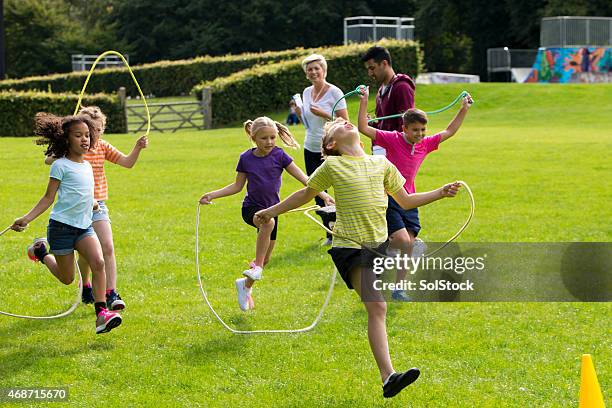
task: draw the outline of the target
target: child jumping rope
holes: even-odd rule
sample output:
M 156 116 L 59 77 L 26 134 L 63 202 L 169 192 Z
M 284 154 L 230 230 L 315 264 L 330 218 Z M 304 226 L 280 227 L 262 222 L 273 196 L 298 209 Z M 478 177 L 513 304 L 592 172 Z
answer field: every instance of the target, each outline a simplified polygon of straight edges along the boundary
M 76 116 L 59 117 L 46 113 L 38 113 L 35 120 L 35 134 L 40 137 L 37 144 L 48 144 L 46 155 L 52 155 L 59 158 L 51 166 L 50 177 L 46 192 L 34 208 L 22 217 L 15 220 L 11 228 L 20 233 L 30 223 L 49 208 L 53 203 L 57 194 L 58 198 L 51 212 L 47 233 L 47 239 L 39 238 L 28 248 L 28 256 L 42 262 L 59 281 L 67 285 L 73 281 L 75 273 L 74 254 L 75 248 L 91 267 L 93 275 L 93 289 L 96 318 L 96 333 L 108 332 L 121 324 L 122 319 L 119 314 L 106 308 L 105 290 L 106 286 L 105 265 L 100 243 L 92 227 L 92 209 L 94 209 L 94 179 L 91 165 L 83 158 L 89 149 L 96 144 L 99 134 L 96 125 L 86 116 Z M 47 240 L 49 245 L 51 254 L 47 252 Z
M 200 204 L 210 204 L 214 199 L 228 196 L 239 193 L 247 182 L 247 193 L 244 199 L 242 209 L 242 217 L 244 222 L 258 229 L 256 245 L 256 255 L 251 267 L 243 272 L 244 278 L 240 278 L 235 281 L 238 295 L 238 303 L 242 311 L 254 308 L 252 289 L 254 282 L 261 279 L 264 266 L 269 262 L 276 241 L 278 226 L 278 218 L 273 218 L 263 222 L 253 217 L 257 211 L 272 206 L 280 201 L 280 190 L 283 170 L 285 170 L 302 184 L 306 185 L 307 177 L 284 151 L 276 145 L 276 139 L 278 135 L 287 147 L 296 148 L 300 147 L 287 127 L 267 117 L 259 117 L 253 121 L 249 120 L 244 123 L 244 130 L 257 147 L 245 151 L 241 154 L 236 168 L 237 173 L 235 182 L 221 189 L 205 193 L 200 200 Z M 322 192 L 318 195 L 325 201 L 326 205 L 333 205 L 333 200 L 326 192 Z
M 430 203 L 442 198 L 455 196 L 460 186 L 456 183 L 446 185 L 434 191 L 409 195 L 403 187 L 405 181 L 397 169 L 383 156 L 370 156 L 365 154 L 356 127 L 344 119 L 339 118 L 326 126 L 322 145 L 326 160 L 310 177 L 305 188 L 296 192 L 278 204 L 256 213 L 256 220 L 263 224 L 284 213 L 308 202 L 320 192 L 334 186 L 337 215 L 332 246 L 329 252 L 339 272 L 349 289 L 355 289 L 362 299 L 368 315 L 368 336 L 371 349 L 378 366 L 383 384 L 383 397 L 392 397 L 417 379 L 420 373 L 418 369 L 414 368 L 402 373 L 396 373 L 390 359 L 385 321 L 387 306 L 380 296 L 376 300 L 363 295 L 373 290 L 361 282 L 367 271 L 361 267 L 361 258 L 366 250 L 354 241 L 381 246 L 387 241 L 386 212 L 388 193 L 404 208 L 412 208 Z
M 138 160 L 141 150 L 147 147 L 148 141 L 146 136 L 141 136 L 128 156 L 124 154 L 105 140 L 101 139 L 106 127 L 106 117 L 97 106 L 82 107 L 78 114 L 88 116 L 97 128 L 100 136 L 96 146 L 90 150 L 84 155 L 84 159 L 90 163 L 93 169 L 94 179 L 94 197 L 98 202 L 100 209 L 92 214 L 93 228 L 101 244 L 105 263 L 106 279 L 106 296 L 107 308 L 111 310 L 121 310 L 125 309 L 125 303 L 117 291 L 117 267 L 114 248 L 113 237 L 109 212 L 106 202 L 108 198 L 108 188 L 104 168 L 105 160 L 126 168 L 132 168 Z M 90 268 L 86 260 L 79 256 L 78 262 L 83 278 L 83 287 L 82 302 L 90 305 L 94 300 L 90 278 Z M 44 163 L 51 164 L 56 160 L 56 156 L 48 156 Z
M 403 115 L 403 132 L 380 130 L 368 125 L 367 108 L 369 90 L 367 86 L 360 95 L 361 98 L 358 117 L 358 127 L 360 132 L 370 138 L 372 142 L 386 150 L 386 155 L 390 162 L 395 165 L 406 180 L 404 186 L 407 193 L 411 194 L 416 192 L 414 181 L 420 166 L 428 154 L 438 149 L 439 144 L 453 136 L 459 129 L 473 101 L 469 94 L 463 98 L 461 108 L 446 129 L 432 136 L 425 137 L 428 119 L 426 113 L 416 108 L 408 109 Z M 416 238 L 421 229 L 418 208 L 404 209 L 390 196 L 386 215 L 390 246 L 388 253 L 393 256 L 399 252 L 403 252 L 409 256 L 418 256 L 416 243 L 424 244 Z M 408 301 L 409 297 L 404 290 L 394 290 L 391 297 L 395 300 Z M 403 280 L 406 274 L 406 270 L 399 270 L 397 277 L 398 281 Z

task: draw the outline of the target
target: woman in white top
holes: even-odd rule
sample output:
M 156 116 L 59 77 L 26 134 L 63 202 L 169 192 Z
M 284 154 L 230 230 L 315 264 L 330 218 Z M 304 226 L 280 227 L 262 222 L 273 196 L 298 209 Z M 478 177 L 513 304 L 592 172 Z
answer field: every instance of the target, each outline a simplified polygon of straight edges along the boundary
M 334 105 L 344 94 L 341 89 L 326 81 L 327 71 L 327 63 L 324 57 L 318 54 L 313 54 L 302 60 L 302 66 L 307 78 L 313 84 L 304 89 L 302 97 L 303 101 L 303 109 L 296 108 L 298 114 L 301 118 L 306 130 L 304 144 L 304 158 L 307 175 L 311 175 L 322 163 L 321 142 L 324 132 L 324 126 L 326 122 L 332 119 L 332 109 Z M 335 116 L 349 120 L 346 101 L 341 99 L 336 108 Z M 335 222 L 335 213 L 319 213 L 324 224 L 331 229 L 330 223 Z M 324 207 L 323 201 L 317 197 L 315 201 L 319 206 Z M 328 233 L 325 245 L 331 245 L 331 237 Z

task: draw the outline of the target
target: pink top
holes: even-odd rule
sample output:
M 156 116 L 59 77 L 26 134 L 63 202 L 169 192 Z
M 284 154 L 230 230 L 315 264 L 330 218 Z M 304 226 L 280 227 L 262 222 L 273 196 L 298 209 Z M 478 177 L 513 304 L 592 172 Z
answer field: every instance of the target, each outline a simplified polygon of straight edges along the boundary
M 438 148 L 441 140 L 441 135 L 439 134 L 423 138 L 419 143 L 412 145 L 407 141 L 402 132 L 392 131 L 376 130 L 376 145 L 380 146 L 386 149 L 386 156 L 389 161 L 394 164 L 406 180 L 403 188 L 409 193 L 416 193 L 414 181 L 421 164 L 427 155 Z

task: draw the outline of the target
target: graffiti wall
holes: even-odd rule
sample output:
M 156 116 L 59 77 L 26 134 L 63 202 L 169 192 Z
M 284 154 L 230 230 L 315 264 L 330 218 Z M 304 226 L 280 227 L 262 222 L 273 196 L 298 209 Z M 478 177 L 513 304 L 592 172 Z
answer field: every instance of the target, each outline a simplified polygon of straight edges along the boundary
M 612 82 L 612 48 L 598 47 L 590 47 L 588 48 L 540 48 L 531 72 L 525 82 L 575 83 L 589 83 Z

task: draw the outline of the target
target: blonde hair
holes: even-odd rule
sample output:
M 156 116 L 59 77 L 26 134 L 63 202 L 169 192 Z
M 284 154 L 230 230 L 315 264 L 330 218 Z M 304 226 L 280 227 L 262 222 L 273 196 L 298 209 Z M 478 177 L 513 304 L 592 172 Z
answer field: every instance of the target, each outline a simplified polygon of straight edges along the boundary
M 325 73 L 326 75 L 327 73 L 327 63 L 325 57 L 319 54 L 312 54 L 304 58 L 304 59 L 301 64 L 304 71 L 305 73 L 307 70 L 307 65 L 313 62 L 319 62 Z
M 95 124 L 99 125 L 99 131 L 100 137 L 104 133 L 106 126 L 107 119 L 106 115 L 102 112 L 100 108 L 96 106 L 91 106 L 87 107 L 82 107 L 79 111 L 79 115 L 85 115 L 91 118 L 91 119 Z
M 345 122 L 345 118 L 338 117 L 333 121 L 329 121 L 325 123 L 324 128 L 324 134 L 322 138 L 322 153 L 324 157 L 329 156 L 341 156 L 338 150 L 329 149 L 325 146 L 334 141 L 333 134 L 332 130 L 339 125 Z
M 252 139 L 253 139 L 259 130 L 266 127 L 274 129 L 286 147 L 297 149 L 300 145 L 286 126 L 265 116 L 256 118 L 255 120 L 248 120 L 244 122 L 244 128 L 247 135 Z

